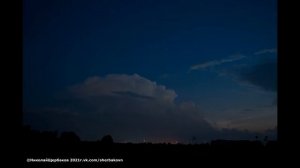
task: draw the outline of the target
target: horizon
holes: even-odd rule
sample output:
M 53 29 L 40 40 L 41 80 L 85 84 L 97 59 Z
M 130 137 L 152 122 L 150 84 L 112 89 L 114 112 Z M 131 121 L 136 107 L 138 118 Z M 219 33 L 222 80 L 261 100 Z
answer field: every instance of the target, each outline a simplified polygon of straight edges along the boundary
M 166 144 L 177 145 L 175 144 L 182 145 L 198 145 L 209 144 L 220 141 L 229 142 L 239 142 L 243 141 L 252 142 L 260 142 L 264 144 L 271 141 L 277 141 L 277 139 L 274 139 L 266 134 L 255 134 L 255 138 L 254 136 L 253 139 L 220 139 L 221 138 L 212 139 L 208 141 L 203 141 L 199 142 L 196 137 L 193 137 L 187 141 L 179 141 L 175 139 L 161 139 L 157 141 L 149 141 L 145 138 L 141 140 L 133 142 L 134 141 L 115 141 L 114 137 L 109 134 L 108 135 L 104 135 L 100 138 L 91 140 L 85 140 L 80 138 L 75 132 L 71 131 L 67 131 L 47 130 L 49 131 L 41 130 L 37 130 L 33 129 L 28 125 L 26 125 L 22 127 L 24 128 L 23 133 L 25 133 L 25 141 L 32 140 L 36 141 L 37 140 L 41 138 L 44 140 L 40 141 L 41 142 L 49 142 L 53 141 L 53 138 L 57 140 L 62 140 L 64 134 L 69 134 L 69 140 L 67 141 L 73 141 L 76 139 L 75 143 L 78 139 L 78 142 L 94 143 L 98 143 L 103 141 L 104 138 L 110 137 L 112 143 L 121 144 Z M 43 139 L 47 137 L 51 139 Z M 72 134 L 72 137 L 70 137 L 70 134 Z

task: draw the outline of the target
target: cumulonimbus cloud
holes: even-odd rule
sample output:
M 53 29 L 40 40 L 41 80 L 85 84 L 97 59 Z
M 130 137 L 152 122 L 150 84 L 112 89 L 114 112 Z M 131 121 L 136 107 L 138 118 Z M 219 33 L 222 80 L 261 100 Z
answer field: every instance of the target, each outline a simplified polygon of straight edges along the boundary
M 239 60 L 245 58 L 245 56 L 243 55 L 233 55 L 233 56 L 219 60 L 215 60 L 206 62 L 199 64 L 198 64 L 191 66 L 189 71 L 197 70 L 201 69 L 205 69 L 211 67 L 212 67 L 226 63 L 227 63 Z
M 110 134 L 113 136 L 116 142 L 142 142 L 145 140 L 151 142 L 172 142 L 176 141 L 188 144 L 191 137 L 197 137 L 198 142 L 208 141 L 217 138 L 221 138 L 225 136 L 233 138 L 240 138 L 251 136 L 238 131 L 217 131 L 204 117 L 201 108 L 192 102 L 182 102 L 178 103 L 174 101 L 177 95 L 175 91 L 139 75 L 114 74 L 103 77 L 91 77 L 82 82 L 68 88 L 63 99 L 58 100 L 51 105 L 35 112 L 26 112 L 25 119 L 26 123 L 38 124 L 37 128 L 43 128 L 53 130 L 60 130 L 75 131 L 83 140 L 93 140 L 100 139 L 103 135 Z
M 214 132 L 214 130 L 209 123 L 205 121 L 198 106 L 192 102 L 187 102 L 175 103 L 175 99 L 177 95 L 175 91 L 167 88 L 137 74 L 130 75 L 122 74 L 112 74 L 105 77 L 92 77 L 88 78 L 83 82 L 69 87 L 62 106 L 47 108 L 43 113 L 38 113 L 39 118 L 43 118 L 47 124 L 54 127 L 51 129 L 66 129 L 75 130 L 84 139 L 97 139 L 106 134 L 112 134 L 115 139 L 120 142 L 124 141 L 139 142 L 145 139 L 152 142 L 161 142 L 175 140 L 182 142 L 187 140 L 194 135 L 198 135 L 209 140 Z
M 69 89 L 70 92 L 74 93 L 75 96 L 84 97 L 102 96 L 125 95 L 134 97 L 138 98 L 148 98 L 165 101 L 171 102 L 175 99 L 177 95 L 174 90 L 166 89 L 166 87 L 162 85 L 157 85 L 157 83 L 140 76 L 137 74 L 130 75 L 120 74 L 110 74 L 103 78 L 95 76 L 96 77 L 91 77 L 87 79 L 82 83 L 71 87 Z

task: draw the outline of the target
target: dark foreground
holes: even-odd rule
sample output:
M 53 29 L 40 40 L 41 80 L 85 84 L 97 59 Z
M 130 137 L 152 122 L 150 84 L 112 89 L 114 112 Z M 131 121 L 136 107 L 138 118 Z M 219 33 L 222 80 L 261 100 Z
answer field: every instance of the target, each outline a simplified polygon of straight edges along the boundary
M 151 164 L 157 164 L 168 163 L 172 164 L 176 163 L 181 164 L 217 164 L 221 163 L 226 165 L 235 164 L 235 162 L 243 162 L 246 164 L 250 164 L 262 162 L 267 163 L 274 163 L 278 157 L 278 148 L 275 142 L 270 143 L 265 146 L 258 142 L 238 141 L 217 141 L 210 144 L 187 145 L 179 144 L 123 144 L 117 143 L 109 144 L 105 144 L 98 142 L 87 142 L 65 143 L 61 142 L 57 143 L 44 143 L 26 144 L 25 149 L 24 164 L 27 166 L 35 166 L 40 167 L 41 164 L 52 167 L 63 166 L 81 167 L 100 166 L 123 166 L 132 164 L 141 166 L 143 167 Z M 36 159 L 70 159 L 66 162 L 26 162 L 29 158 Z
M 276 165 L 283 155 L 279 151 L 279 144 L 275 141 L 269 141 L 265 144 L 259 141 L 233 141 L 219 140 L 204 144 L 160 144 L 142 143 L 138 144 L 126 143 L 114 143 L 111 136 L 105 137 L 100 141 L 90 142 L 82 141 L 74 134 L 70 133 L 62 134 L 60 138 L 51 132 L 43 133 L 38 133 L 30 130 L 26 131 L 23 143 L 24 149 L 24 167 L 74 167 L 88 168 L 91 167 L 131 167 L 132 165 L 140 167 L 159 167 L 163 165 L 167 165 L 166 167 L 176 166 L 181 165 L 181 167 L 213 167 L 217 165 L 243 167 L 247 166 L 258 167 Z

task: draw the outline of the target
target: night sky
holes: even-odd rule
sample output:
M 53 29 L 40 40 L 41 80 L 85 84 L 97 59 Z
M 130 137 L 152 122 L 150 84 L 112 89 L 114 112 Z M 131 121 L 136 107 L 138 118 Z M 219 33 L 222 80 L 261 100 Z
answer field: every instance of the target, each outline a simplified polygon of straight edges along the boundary
M 277 0 L 83 0 L 23 0 L 23 115 L 24 123 L 40 130 L 75 131 L 83 140 L 96 140 L 109 133 L 117 142 L 176 142 L 189 143 L 191 139 L 203 142 L 215 139 L 254 139 L 255 135 L 268 136 L 275 139 L 277 135 Z

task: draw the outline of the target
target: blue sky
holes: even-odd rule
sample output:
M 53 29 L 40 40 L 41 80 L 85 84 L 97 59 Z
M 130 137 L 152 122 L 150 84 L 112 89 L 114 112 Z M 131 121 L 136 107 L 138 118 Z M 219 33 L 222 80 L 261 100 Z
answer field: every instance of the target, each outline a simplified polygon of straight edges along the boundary
M 30 112 L 39 109 L 39 114 L 42 118 L 46 116 L 41 109 L 50 108 L 68 108 L 68 105 L 61 105 L 63 100 L 72 103 L 73 97 L 69 95 L 68 88 L 79 85 L 91 87 L 83 82 L 98 76 L 101 79 L 92 85 L 94 88 L 112 90 L 120 93 L 138 97 L 153 95 L 145 89 L 139 93 L 124 85 L 113 87 L 107 85 L 111 79 L 107 76 L 114 74 L 118 76 L 113 80 L 117 83 L 126 79 L 126 84 L 141 85 L 138 81 L 146 79 L 154 83 L 145 83 L 158 91 L 160 96 L 169 95 L 170 89 L 177 94 L 172 103 L 177 106 L 186 102 L 190 102 L 195 105 L 206 122 L 215 129 L 225 128 L 242 130 L 261 131 L 275 128 L 277 124 L 277 110 L 276 106 L 277 86 L 277 0 L 203 0 L 199 1 L 193 0 L 176 1 L 164 0 L 122 1 L 113 0 L 63 1 L 57 0 L 49 1 L 25 0 L 23 8 L 23 93 L 24 115 L 29 118 L 26 122 L 39 128 L 65 130 L 66 126 L 56 126 L 57 120 L 53 116 L 48 122 L 54 127 L 37 124 Z M 67 128 L 79 132 L 83 132 L 78 120 L 76 128 Z M 95 137 L 91 131 L 86 137 Z M 153 104 L 155 110 L 159 104 Z M 164 90 L 157 86 L 164 86 Z M 114 130 L 113 127 L 106 130 Z

